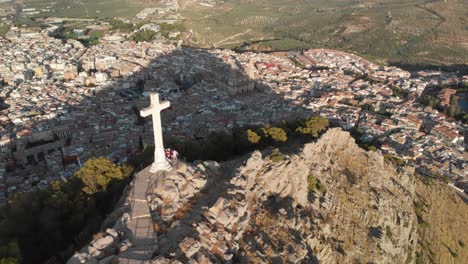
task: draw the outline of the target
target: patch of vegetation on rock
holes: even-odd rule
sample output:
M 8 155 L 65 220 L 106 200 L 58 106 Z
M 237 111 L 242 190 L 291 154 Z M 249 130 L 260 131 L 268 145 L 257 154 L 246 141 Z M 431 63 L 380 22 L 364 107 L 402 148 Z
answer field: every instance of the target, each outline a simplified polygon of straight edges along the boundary
M 323 194 L 327 191 L 326 186 L 321 182 L 313 175 L 309 175 L 308 180 L 308 191 L 311 192 L 315 192 Z
M 285 155 L 278 150 L 279 149 L 274 149 L 271 153 L 269 157 L 269 158 L 271 161 L 276 163 L 284 160 L 285 159 Z
M 153 40 L 156 35 L 156 32 L 149 30 L 140 30 L 132 35 L 132 40 L 136 41 L 137 42 L 148 42 L 152 40 Z

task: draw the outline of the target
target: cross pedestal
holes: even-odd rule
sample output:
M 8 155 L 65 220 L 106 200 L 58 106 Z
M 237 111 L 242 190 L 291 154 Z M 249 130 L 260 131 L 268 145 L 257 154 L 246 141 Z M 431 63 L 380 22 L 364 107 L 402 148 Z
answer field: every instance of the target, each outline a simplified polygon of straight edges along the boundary
M 155 149 L 154 152 L 154 161 L 150 168 L 150 172 L 154 173 L 158 171 L 163 170 L 167 171 L 172 168 L 165 155 L 165 151 L 163 143 L 162 133 L 161 120 L 160 114 L 162 110 L 168 108 L 171 102 L 167 101 L 159 102 L 159 93 L 150 93 L 150 106 L 141 110 L 140 115 L 144 117 L 152 115 L 153 128 Z

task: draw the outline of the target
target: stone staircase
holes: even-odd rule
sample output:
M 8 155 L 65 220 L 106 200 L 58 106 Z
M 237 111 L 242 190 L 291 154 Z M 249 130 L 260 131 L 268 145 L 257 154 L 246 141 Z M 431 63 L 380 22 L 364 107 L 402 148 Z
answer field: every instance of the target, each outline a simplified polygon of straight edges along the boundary
M 158 177 L 164 172 L 159 172 L 155 175 L 149 171 L 150 167 L 148 167 L 135 175 L 134 186 L 133 184 L 130 197 L 131 205 L 130 218 L 127 224 L 129 239 L 132 245 L 132 246 L 118 256 L 118 263 L 125 264 L 135 264 L 150 263 L 152 258 L 153 253 L 157 248 L 156 235 L 154 231 L 150 211 L 146 199 L 146 194 L 151 177 Z

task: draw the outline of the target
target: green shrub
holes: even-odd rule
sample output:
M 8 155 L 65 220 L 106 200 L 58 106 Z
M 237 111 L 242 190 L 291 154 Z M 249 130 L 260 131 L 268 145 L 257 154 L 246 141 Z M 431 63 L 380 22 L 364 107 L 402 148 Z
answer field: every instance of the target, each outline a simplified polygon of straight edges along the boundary
M 0 259 L 0 264 L 16 264 L 20 263 L 17 259 L 9 257 L 7 258 Z
M 110 21 L 109 21 L 112 30 L 117 30 L 122 33 L 129 33 L 133 31 L 138 28 L 138 27 L 134 25 L 131 23 L 127 23 L 120 20 L 114 19 Z
M 310 192 L 314 192 L 316 189 L 317 182 L 317 178 L 314 176 L 310 175 L 308 178 L 308 191 Z
M 262 131 L 266 137 L 270 137 L 271 138 L 276 142 L 284 142 L 288 140 L 287 134 L 282 128 L 276 127 L 269 127 L 265 128 L 261 128 Z
M 341 174 L 342 173 L 338 170 L 336 170 L 330 175 L 334 178 L 338 178 Z
M 302 121 L 302 125 L 296 128 L 296 132 L 298 132 L 302 134 L 305 134 L 310 135 L 314 137 L 318 137 L 319 133 L 324 131 L 328 128 L 329 124 L 328 119 L 324 117 L 318 116 L 313 116 L 303 122 Z
M 91 45 L 95 45 L 99 44 L 99 40 L 104 36 L 104 33 L 102 31 L 98 30 L 91 30 L 93 31 L 89 32 L 89 42 Z
M 140 30 L 132 35 L 132 39 L 137 42 L 148 42 L 152 40 L 156 36 L 156 32 L 149 30 Z
M 247 140 L 251 143 L 256 144 L 260 142 L 261 138 L 261 136 L 260 136 L 255 132 L 250 129 L 249 128 L 246 132 L 247 136 Z
M 409 227 L 409 221 L 405 220 L 404 223 L 404 225 L 402 225 L 406 228 Z
M 313 175 L 309 175 L 308 180 L 308 191 L 311 192 L 317 192 L 323 194 L 327 191 L 326 186 L 322 183 Z
M 281 153 L 278 149 L 274 149 L 270 155 L 269 158 L 270 160 L 276 163 L 277 162 L 283 161 L 285 158 L 284 154 Z
M 407 98 L 408 96 L 408 92 L 404 90 L 397 86 L 393 85 L 392 84 L 391 88 L 393 92 L 393 95 L 397 97 L 403 98 Z

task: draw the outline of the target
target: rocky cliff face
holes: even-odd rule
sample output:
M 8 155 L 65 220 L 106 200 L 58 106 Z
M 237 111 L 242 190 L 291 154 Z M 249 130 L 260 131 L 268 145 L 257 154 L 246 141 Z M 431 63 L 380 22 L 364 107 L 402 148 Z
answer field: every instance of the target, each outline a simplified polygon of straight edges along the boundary
M 254 152 L 244 165 L 238 170 L 230 181 L 231 185 L 226 194 L 221 197 L 208 209 L 204 212 L 202 221 L 195 223 L 192 235 L 183 239 L 175 253 L 178 259 L 209 263 L 205 260 L 229 261 L 248 263 L 352 263 L 357 261 L 363 263 L 403 263 L 408 259 L 413 259 L 416 242 L 416 220 L 413 208 L 413 198 L 415 186 L 409 172 L 396 170 L 389 164 L 385 163 L 383 156 L 377 152 L 367 152 L 359 148 L 349 134 L 338 129 L 331 129 L 316 143 L 306 145 L 300 153 L 291 155 L 281 162 L 274 162 L 262 156 L 261 152 Z M 308 191 L 308 180 L 322 186 L 314 191 Z
M 180 167 L 149 185 L 147 198 L 156 232 L 155 250 L 149 263 L 377 263 L 412 263 L 415 258 L 417 221 L 413 206 L 415 184 L 411 172 L 403 168 L 396 169 L 386 162 L 380 152 L 367 152 L 359 148 L 349 134 L 339 129 L 330 129 L 318 142 L 305 145 L 298 153 L 287 155 L 284 160 L 275 162 L 268 157 L 268 153 L 255 152 L 239 167 L 233 162 L 220 165 L 212 161 Z M 119 253 L 115 253 L 115 258 L 119 258 Z
M 468 208 L 466 196 L 460 195 L 447 185 L 436 181 L 430 181 L 417 179 L 416 189 L 415 208 L 418 220 L 418 228 L 417 263 L 443 264 L 454 263 L 466 263 L 468 258 Z

